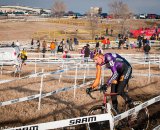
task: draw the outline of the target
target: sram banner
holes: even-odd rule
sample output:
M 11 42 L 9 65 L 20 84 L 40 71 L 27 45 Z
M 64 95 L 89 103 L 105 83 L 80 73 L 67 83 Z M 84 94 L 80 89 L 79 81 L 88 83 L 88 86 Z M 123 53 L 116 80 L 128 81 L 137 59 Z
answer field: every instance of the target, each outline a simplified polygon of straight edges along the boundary
M 65 127 L 73 126 L 77 125 L 90 123 L 103 121 L 106 120 L 112 120 L 112 116 L 109 114 L 101 114 L 99 115 L 87 116 L 75 118 L 64 120 L 57 121 L 44 123 L 40 124 L 31 125 L 27 126 L 18 127 L 9 129 L 4 129 L 7 130 L 38 130 L 53 129 Z

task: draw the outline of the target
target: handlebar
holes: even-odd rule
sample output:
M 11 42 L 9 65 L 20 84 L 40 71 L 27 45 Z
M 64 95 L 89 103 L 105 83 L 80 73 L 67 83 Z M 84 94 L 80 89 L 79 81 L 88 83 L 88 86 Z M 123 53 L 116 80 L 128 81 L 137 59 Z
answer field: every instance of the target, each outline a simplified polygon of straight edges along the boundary
M 104 95 L 107 89 L 106 85 L 101 85 L 100 87 L 95 89 L 87 88 L 88 89 L 87 94 L 93 99 L 97 99 L 90 94 L 93 92 L 98 91 L 103 92 Z

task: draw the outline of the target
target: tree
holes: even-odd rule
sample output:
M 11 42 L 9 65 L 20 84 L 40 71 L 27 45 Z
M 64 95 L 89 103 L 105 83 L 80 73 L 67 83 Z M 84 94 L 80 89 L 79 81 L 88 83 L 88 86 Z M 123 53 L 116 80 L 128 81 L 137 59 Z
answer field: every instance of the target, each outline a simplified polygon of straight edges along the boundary
M 65 3 L 59 0 L 56 0 L 53 5 L 52 10 L 51 8 L 52 16 L 58 17 L 62 17 L 66 10 L 66 6 Z
M 91 34 L 92 40 L 94 39 L 97 34 L 96 33 L 98 29 L 98 22 L 99 22 L 97 14 L 93 14 L 89 12 L 88 11 L 88 16 L 89 26 L 89 30 L 91 30 Z
M 109 4 L 109 10 L 110 14 L 112 14 L 114 19 L 115 18 L 121 19 L 120 23 L 121 27 L 120 32 L 121 30 L 121 34 L 125 34 L 127 29 L 126 28 L 125 24 L 126 20 L 130 18 L 132 16 L 132 12 L 130 10 L 127 4 L 122 2 L 121 0 L 114 0 L 110 3 Z

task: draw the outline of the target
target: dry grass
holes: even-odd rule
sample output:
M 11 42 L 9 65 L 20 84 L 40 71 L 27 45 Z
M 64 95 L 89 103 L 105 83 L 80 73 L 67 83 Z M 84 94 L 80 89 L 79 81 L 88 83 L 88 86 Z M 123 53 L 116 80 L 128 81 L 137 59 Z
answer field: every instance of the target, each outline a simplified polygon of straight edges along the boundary
M 58 32 L 70 30 L 70 31 L 75 32 L 76 29 L 79 29 L 80 32 L 86 32 L 88 28 L 88 26 L 77 26 L 77 24 L 66 24 L 62 22 L 61 24 L 60 24 L 47 21 L 45 22 L 5 22 L 1 24 L 0 25 L 0 41 L 4 41 L 27 40 L 31 40 L 31 38 L 33 38 L 35 33 L 38 32 L 51 32 L 58 31 Z M 100 32 L 98 33 L 102 32 L 102 36 L 105 32 L 105 28 L 108 27 L 113 29 L 114 31 L 113 33 L 117 35 L 119 32 L 121 26 L 117 20 L 108 21 L 104 20 L 102 24 L 104 27 L 100 29 Z M 136 29 L 140 27 L 146 27 L 150 26 L 149 22 L 145 23 L 147 22 L 144 20 L 127 20 L 125 24 L 126 28 L 131 29 Z M 49 37 L 45 34 L 41 36 L 40 37 L 41 40 L 45 38 L 46 40 L 48 39 L 52 39 L 56 38 L 56 39 L 60 40 L 63 38 L 69 37 L 73 37 L 75 35 L 53 35 L 50 37 Z M 82 35 L 80 34 L 79 33 L 78 38 L 83 40 L 86 39 L 91 39 L 91 36 L 86 34 Z M 156 20 L 158 21 L 154 22 L 150 21 L 150 23 L 154 24 L 155 23 L 160 23 L 160 21 Z M 76 21 L 78 21 L 82 22 L 83 21 L 81 20 L 77 20 L 74 22 L 77 23 Z M 86 20 L 82 20 L 85 22 L 86 22 Z

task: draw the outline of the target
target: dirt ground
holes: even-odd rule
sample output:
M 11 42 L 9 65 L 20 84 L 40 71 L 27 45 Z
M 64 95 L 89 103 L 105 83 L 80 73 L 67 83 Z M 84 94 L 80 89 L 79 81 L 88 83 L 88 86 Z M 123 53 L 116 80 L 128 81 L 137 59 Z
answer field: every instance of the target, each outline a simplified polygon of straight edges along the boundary
M 53 35 L 50 37 L 46 36 L 46 34 L 40 35 L 39 38 L 40 40 L 47 39 L 49 38 L 50 40 L 53 39 L 62 40 L 60 39 L 68 37 L 72 37 L 75 35 L 81 40 L 87 39 L 87 40 L 91 39 L 91 34 L 79 34 L 85 31 L 92 27 L 86 26 L 77 26 L 76 23 L 83 21 L 83 20 L 79 20 L 75 21 L 75 24 L 60 24 L 51 22 L 53 20 L 49 20 L 45 22 L 33 22 L 27 21 L 29 22 L 19 21 L 19 22 L 12 20 L 14 21 L 6 21 L 2 20 L 2 23 L 0 20 L 0 41 L 14 41 L 19 40 L 19 41 L 23 40 L 23 41 L 27 40 L 31 41 L 31 38 L 34 38 L 35 36 L 34 34 L 38 32 L 45 32 L 45 33 L 50 31 L 51 32 L 57 31 L 62 32 L 66 32 L 66 35 L 61 36 L 59 35 Z M 95 29 L 95 30 L 99 29 L 102 33 L 100 34 L 104 36 L 106 27 L 110 29 L 112 28 L 113 30 L 113 35 L 117 37 L 117 34 L 121 32 L 120 31 L 121 25 L 119 20 L 105 20 L 105 18 L 102 22 L 101 20 L 99 24 L 97 25 L 101 26 Z M 125 23 L 126 30 L 127 29 L 137 29 L 141 27 L 150 27 L 158 24 L 159 22 L 160 24 L 160 20 L 153 21 L 137 20 L 127 20 Z M 77 34 L 69 35 L 67 33 L 68 32 L 72 31 L 71 32 L 75 33 L 76 30 L 78 30 Z M 114 37 L 110 37 L 110 40 L 115 39 Z M 84 21 L 85 22 L 86 22 L 86 18 Z M 102 24 L 103 26 L 100 25 Z
M 76 95 L 74 99 L 74 91 L 72 90 L 55 94 L 51 96 L 42 99 L 41 106 L 41 110 L 38 110 L 38 99 L 0 107 L 0 129 L 12 127 L 16 127 L 20 126 L 59 120 L 71 118 L 81 116 L 86 116 L 87 112 L 93 105 L 102 103 L 102 93 L 97 92 L 92 95 L 96 97 L 96 101 L 92 99 L 86 94 L 85 89 L 90 86 L 86 86 L 76 90 Z M 0 37 L 1 41 L 12 40 L 18 40 L 16 39 L 26 40 L 31 39 L 34 32 L 37 31 L 48 29 L 66 28 L 66 25 L 59 27 L 59 25 L 55 26 L 55 24 L 49 23 L 38 22 L 24 23 L 19 23 L 13 22 L 11 23 L 6 23 L 0 24 Z M 33 78 L 29 79 L 18 80 L 13 82 L 8 83 L 0 84 L 0 100 L 1 102 L 18 98 L 34 95 L 39 93 L 40 85 L 40 78 Z M 151 77 L 150 82 L 148 77 L 133 76 L 135 77 L 130 80 L 129 87 L 129 95 L 135 100 L 146 101 L 160 94 L 160 77 Z M 50 92 L 57 89 L 65 87 L 74 86 L 74 79 L 67 79 L 62 77 L 67 74 L 63 72 L 60 84 L 55 75 L 48 76 L 44 78 L 43 93 Z M 160 102 L 149 106 L 150 118 L 150 125 L 148 130 L 151 130 L 158 125 L 160 125 Z M 148 73 L 148 67 L 143 65 L 133 65 L 133 72 L 144 73 Z M 132 54 L 135 53 L 142 53 L 144 52 L 139 52 L 135 49 L 123 50 L 111 49 L 113 50 L 107 50 L 107 52 L 126 53 Z M 34 73 L 34 65 L 30 65 L 28 64 L 23 71 L 21 76 L 25 76 Z M 42 68 L 45 68 L 45 72 L 48 71 L 48 72 L 58 70 L 58 67 L 54 65 L 46 66 L 39 66 L 37 71 L 40 72 Z M 10 74 L 4 74 L 0 76 L 0 80 L 14 79 L 18 78 Z M 157 65 L 151 65 L 151 73 L 160 74 L 160 70 Z M 159 53 L 158 49 L 152 49 L 150 53 Z M 90 72 L 91 77 L 96 74 L 94 70 Z M 78 80 L 77 84 L 82 84 L 84 80 Z M 83 76 L 84 71 L 79 71 L 78 74 Z M 68 72 L 68 74 L 74 75 L 74 72 Z M 86 82 L 93 80 L 91 79 L 87 79 Z M 12 68 L 4 68 L 8 70 Z
M 14 127 L 34 124 L 71 118 L 81 116 L 86 116 L 87 112 L 93 105 L 97 104 L 101 104 L 102 100 L 102 93 L 97 92 L 92 95 L 96 97 L 96 100 L 91 99 L 85 92 L 85 88 L 90 86 L 86 86 L 76 90 L 76 95 L 74 99 L 74 90 L 71 90 L 64 92 L 59 93 L 42 99 L 41 106 L 41 110 L 38 110 L 38 99 L 32 100 L 10 105 L 4 106 L 0 108 L 0 113 L 1 117 L 0 120 L 0 124 L 1 128 L 10 127 Z M 40 85 L 40 78 L 34 78 L 30 79 L 18 80 L 10 83 L 0 84 L 0 99 L 2 102 L 5 101 L 23 97 L 34 95 L 39 93 Z M 160 94 L 160 80 L 159 82 L 160 77 L 151 77 L 150 82 L 147 77 L 133 76 L 135 77 L 130 80 L 129 86 L 129 95 L 135 100 L 146 101 Z M 68 75 L 64 72 L 62 75 L 62 78 L 60 84 L 57 78 L 59 75 L 55 76 L 55 75 L 48 76 L 44 78 L 43 93 L 50 92 L 59 88 L 74 86 L 74 79 L 69 79 L 65 76 L 69 75 L 75 76 L 75 71 L 68 71 Z M 151 130 L 160 123 L 160 104 L 159 102 L 150 106 L 149 105 L 150 119 L 150 125 L 149 130 Z M 133 72 L 148 73 L 148 66 L 140 65 L 133 65 Z M 23 71 L 22 76 L 25 76 L 34 73 L 34 65 L 30 65 L 28 64 Z M 45 68 L 45 72 L 54 71 L 58 70 L 57 66 L 53 65 L 47 66 L 46 64 Z M 157 65 L 151 65 L 151 73 L 160 73 L 159 69 Z M 14 79 L 14 77 L 9 74 L 3 74 L 0 79 Z M 83 71 L 78 71 L 78 76 L 83 76 L 84 72 Z M 95 70 L 88 72 L 91 76 L 95 75 Z M 40 72 L 44 66 L 39 66 L 37 71 Z M 82 85 L 83 81 L 79 79 L 77 83 Z M 87 79 L 86 82 L 93 80 L 91 79 Z M 120 100 L 121 102 L 121 98 L 119 96 Z M 109 50 L 112 51 L 114 50 Z

